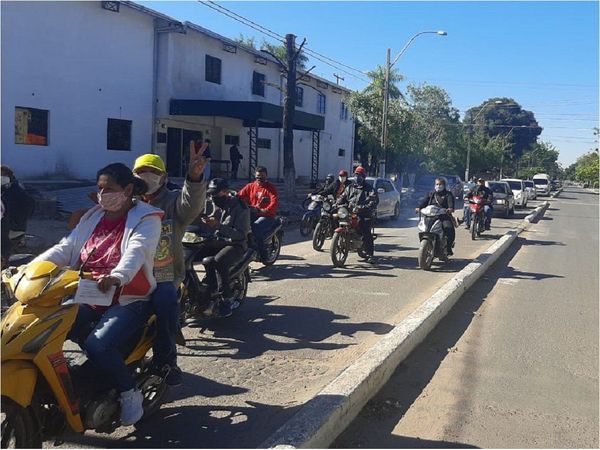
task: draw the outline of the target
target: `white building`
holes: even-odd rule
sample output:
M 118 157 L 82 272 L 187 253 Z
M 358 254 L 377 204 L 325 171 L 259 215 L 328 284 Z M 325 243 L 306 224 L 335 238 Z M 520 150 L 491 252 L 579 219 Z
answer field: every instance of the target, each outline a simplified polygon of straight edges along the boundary
M 20 178 L 59 176 L 71 178 L 93 178 L 97 170 L 108 163 L 119 161 L 130 165 L 138 155 L 152 151 L 166 159 L 170 175 L 178 176 L 185 172 L 190 139 L 211 139 L 214 173 L 226 170 L 230 144 L 236 141 L 243 158 L 238 176 L 245 177 L 249 172 L 249 164 L 266 166 L 272 179 L 283 177 L 283 134 L 281 130 L 284 79 L 275 60 L 266 54 L 237 45 L 234 41 L 188 22 L 183 23 L 131 2 L 16 2 L 2 1 L 1 5 L 2 22 L 2 163 L 11 166 Z M 299 86 L 302 96 L 296 110 L 294 149 L 296 174 L 306 180 L 345 168 L 351 170 L 354 133 L 354 122 L 342 100 L 349 91 L 326 80 L 310 75 Z

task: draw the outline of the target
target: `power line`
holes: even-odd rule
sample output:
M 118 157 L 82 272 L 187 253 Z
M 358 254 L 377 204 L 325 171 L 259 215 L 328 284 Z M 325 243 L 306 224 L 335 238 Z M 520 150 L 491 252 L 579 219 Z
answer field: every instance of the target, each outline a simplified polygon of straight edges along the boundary
M 214 2 L 210 0 L 198 0 L 198 2 L 204 5 L 249 27 L 269 37 L 278 41 L 282 40 L 284 43 L 285 37 L 269 29 Z M 336 66 L 326 60 L 331 61 L 341 66 L 349 68 L 358 72 L 364 75 L 364 72 L 360 70 L 344 64 L 323 55 L 311 49 L 304 47 L 303 50 L 308 55 L 326 64 L 355 78 L 368 83 L 368 79 L 353 74 L 340 67 Z

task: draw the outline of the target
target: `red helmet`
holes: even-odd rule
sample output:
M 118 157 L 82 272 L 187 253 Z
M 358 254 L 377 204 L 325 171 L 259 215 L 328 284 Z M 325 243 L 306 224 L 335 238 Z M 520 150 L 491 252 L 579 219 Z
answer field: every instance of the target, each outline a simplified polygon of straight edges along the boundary
M 337 175 L 344 177 L 348 177 L 348 172 L 345 170 L 340 170 L 339 174 Z
M 366 171 L 362 166 L 358 166 L 353 173 L 358 174 L 365 176 L 366 176 Z

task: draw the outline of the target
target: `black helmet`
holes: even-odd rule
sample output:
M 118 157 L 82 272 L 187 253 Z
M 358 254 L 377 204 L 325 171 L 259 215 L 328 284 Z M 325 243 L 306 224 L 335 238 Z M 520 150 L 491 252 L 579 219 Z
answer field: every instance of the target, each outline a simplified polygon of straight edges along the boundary
M 210 180 L 207 191 L 208 196 L 209 195 L 213 195 L 225 190 L 229 189 L 229 186 L 228 181 L 222 178 L 215 178 Z
M 326 176 L 325 180 L 329 182 L 333 182 L 335 179 L 335 178 L 334 174 L 330 173 Z

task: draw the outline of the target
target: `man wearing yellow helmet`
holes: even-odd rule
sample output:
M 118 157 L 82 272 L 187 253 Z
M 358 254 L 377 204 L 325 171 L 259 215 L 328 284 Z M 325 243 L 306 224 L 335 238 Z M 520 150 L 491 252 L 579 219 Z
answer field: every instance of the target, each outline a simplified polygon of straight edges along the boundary
M 190 162 L 187 176 L 181 190 L 171 190 L 166 186 L 167 176 L 166 167 L 160 156 L 153 154 L 145 154 L 136 159 L 133 171 L 134 175 L 147 183 L 148 190 L 142 199 L 151 205 L 162 209 L 165 213 L 162 223 L 162 229 L 160 241 L 161 245 L 155 256 L 154 273 L 157 283 L 157 287 L 151 298 L 157 316 L 158 334 L 153 350 L 153 369 L 162 374 L 167 370 L 166 382 L 170 385 L 181 385 L 182 375 L 176 360 L 176 337 L 179 327 L 179 309 L 177 289 L 185 276 L 185 272 L 182 239 L 186 228 L 201 212 L 205 204 L 207 183 L 203 176 L 203 172 L 207 164 L 207 159 L 202 155 L 207 143 L 197 150 L 192 140 L 190 144 Z

